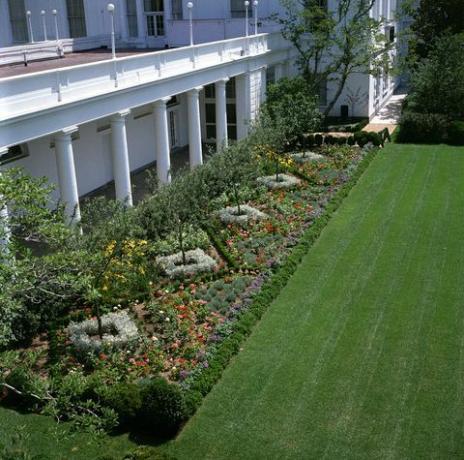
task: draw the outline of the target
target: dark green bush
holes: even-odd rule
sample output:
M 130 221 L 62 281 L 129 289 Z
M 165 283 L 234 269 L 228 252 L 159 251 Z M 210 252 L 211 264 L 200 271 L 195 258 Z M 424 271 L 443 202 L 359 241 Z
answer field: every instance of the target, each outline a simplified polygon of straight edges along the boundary
M 453 121 L 450 125 L 449 129 L 448 130 L 448 143 L 452 145 L 456 145 L 460 146 L 464 145 L 464 121 Z
M 361 148 L 365 146 L 369 141 L 368 133 L 363 131 L 359 131 L 355 133 L 354 134 L 354 140 Z
M 352 135 L 348 137 L 347 142 L 348 145 L 351 146 L 355 145 L 355 139 L 353 135 Z
M 141 390 L 137 384 L 131 383 L 119 383 L 108 387 L 102 396 L 102 401 L 104 405 L 109 407 L 115 411 L 118 415 L 119 425 L 124 427 L 131 423 L 134 420 L 141 409 L 143 404 Z
M 383 145 L 383 141 L 382 137 L 379 133 L 375 132 L 367 132 L 367 136 L 368 142 L 371 142 L 374 146 L 378 147 L 382 145 Z
M 321 146 L 323 142 L 323 136 L 320 134 L 316 134 L 315 137 L 315 145 L 317 146 Z
M 426 114 L 408 111 L 406 111 L 401 115 L 399 126 L 399 131 L 396 140 L 400 143 L 428 143 L 432 144 L 444 142 L 447 140 L 450 126 L 449 118 L 445 115 L 432 113 Z
M 178 385 L 169 383 L 163 378 L 156 378 L 141 382 L 141 396 L 143 401 L 143 405 L 137 417 L 137 423 L 140 424 L 141 429 L 148 429 L 162 436 L 169 436 L 175 434 L 183 423 L 188 419 L 191 414 L 191 409 L 187 403 L 184 395 Z

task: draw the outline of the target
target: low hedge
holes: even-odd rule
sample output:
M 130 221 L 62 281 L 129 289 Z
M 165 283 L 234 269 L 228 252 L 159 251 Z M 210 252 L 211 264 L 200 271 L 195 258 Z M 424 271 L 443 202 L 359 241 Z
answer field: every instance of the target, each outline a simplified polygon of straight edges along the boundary
M 464 145 L 464 121 L 454 120 L 450 120 L 446 115 L 433 113 L 425 114 L 406 110 L 402 115 L 400 119 L 398 132 L 395 137 L 395 141 L 399 143 L 418 143 L 435 144 L 444 143 L 452 145 Z
M 338 208 L 373 159 L 378 150 L 374 149 L 369 151 L 360 163 L 352 177 L 340 189 L 329 202 L 323 214 L 306 231 L 285 262 L 270 276 L 254 299 L 249 309 L 241 315 L 233 326 L 231 334 L 221 342 L 209 360 L 209 366 L 200 373 L 194 376 L 187 382 L 190 399 L 200 401 L 200 395 L 205 396 L 219 379 L 232 357 L 239 351 L 241 344 L 250 333 L 257 322 L 281 291 L 295 271 L 304 256 L 315 241 L 320 235 L 332 215 Z

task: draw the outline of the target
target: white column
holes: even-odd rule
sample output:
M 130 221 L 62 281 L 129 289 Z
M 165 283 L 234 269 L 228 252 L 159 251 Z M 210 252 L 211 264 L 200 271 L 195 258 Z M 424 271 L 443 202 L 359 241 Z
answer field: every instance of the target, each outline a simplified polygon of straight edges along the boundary
M 250 119 L 251 104 L 250 103 L 250 73 L 246 72 L 235 77 L 236 87 L 236 101 L 237 123 L 237 139 L 239 140 L 245 138 L 248 134 Z
M 79 197 L 75 169 L 73 149 L 71 135 L 79 129 L 75 126 L 66 128 L 55 135 L 55 150 L 61 199 L 65 206 L 65 212 L 68 217 L 69 223 L 75 223 L 80 221 Z
M 227 113 L 226 90 L 226 84 L 229 79 L 223 79 L 215 83 L 215 88 L 216 102 L 215 106 L 216 110 L 216 144 L 218 152 L 222 147 L 227 147 L 228 143 L 227 120 Z
M 138 33 L 138 37 L 140 41 L 144 42 L 145 46 L 146 46 L 145 39 L 146 41 L 145 26 L 144 4 L 143 0 L 136 0 L 137 22 Z
M 189 137 L 189 155 L 190 167 L 192 168 L 203 163 L 202 152 L 201 127 L 200 120 L 199 93 L 203 87 L 197 87 L 187 92 L 188 98 L 188 115 Z
M 127 141 L 126 118 L 129 114 L 131 110 L 127 110 L 114 114 L 111 118 L 111 133 L 112 155 L 113 173 L 115 185 L 115 191 L 116 199 L 122 201 L 128 206 L 132 206 L 133 204 L 130 171 L 128 145 Z
M 7 246 L 9 242 L 11 235 L 9 226 L 8 221 L 9 220 L 8 209 L 6 205 L 4 206 L 1 204 L 3 197 L 0 192 L 0 261 L 2 253 L 7 255 L 8 251 Z M 0 158 L 8 152 L 8 148 L 4 147 L 5 148 L 0 148 Z M 0 170 L 0 178 L 1 176 L 1 168 Z
M 274 75 L 275 79 L 275 82 L 277 82 L 284 77 L 284 65 L 281 63 L 279 63 L 275 65 L 275 71 Z
M 167 110 L 166 105 L 170 98 L 170 96 L 157 101 L 153 104 L 154 110 L 155 132 L 156 157 L 157 171 L 157 176 L 160 183 L 168 183 L 171 181 L 170 152 L 168 128 Z
M 128 31 L 128 24 L 126 3 L 124 0 L 120 0 L 118 5 L 116 5 L 117 11 L 119 14 L 119 28 L 121 39 L 123 42 L 127 42 L 129 34 Z

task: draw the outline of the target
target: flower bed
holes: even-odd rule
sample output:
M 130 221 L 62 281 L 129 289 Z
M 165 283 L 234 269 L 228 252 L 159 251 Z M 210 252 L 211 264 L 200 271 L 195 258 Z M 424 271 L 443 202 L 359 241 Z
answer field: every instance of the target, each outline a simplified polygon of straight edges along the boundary
M 200 249 L 196 249 L 194 250 L 186 251 L 185 254 L 186 263 L 184 265 L 183 261 L 182 252 L 179 252 L 170 256 L 158 257 L 157 261 L 162 267 L 165 273 L 171 278 L 187 277 L 196 275 L 200 273 L 212 271 L 216 268 L 217 264 L 215 260 Z
M 272 190 L 285 189 L 291 189 L 299 185 L 301 181 L 297 178 L 288 174 L 279 174 L 278 178 L 274 175 L 260 177 L 257 179 L 259 183 L 265 185 L 268 189 Z
M 240 224 L 244 224 L 252 220 L 256 221 L 266 219 L 267 215 L 266 214 L 251 206 L 247 205 L 240 205 L 240 213 L 237 206 L 230 206 L 222 209 L 218 212 L 219 218 L 222 222 L 228 224 L 235 223 Z

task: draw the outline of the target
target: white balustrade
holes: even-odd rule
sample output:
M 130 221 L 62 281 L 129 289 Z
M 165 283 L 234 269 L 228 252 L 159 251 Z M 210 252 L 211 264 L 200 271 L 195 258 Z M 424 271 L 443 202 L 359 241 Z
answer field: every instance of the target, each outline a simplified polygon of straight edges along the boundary
M 181 75 L 192 71 L 194 66 L 196 70 L 248 58 L 244 51 L 248 40 L 250 47 L 250 55 L 254 56 L 266 53 L 270 48 L 269 41 L 273 50 L 289 47 L 279 34 L 261 34 L 256 36 L 244 37 L 148 53 L 68 67 L 0 79 L 0 121 L 53 107 L 64 103 L 84 100 L 96 96 L 162 79 Z M 116 85 L 115 74 L 118 80 Z

